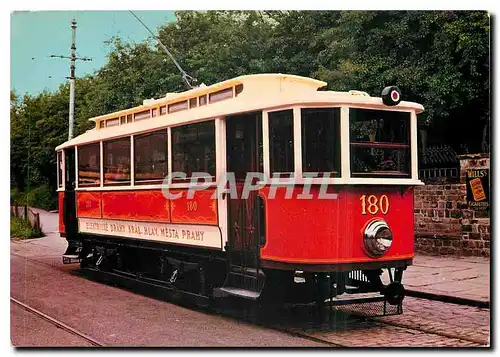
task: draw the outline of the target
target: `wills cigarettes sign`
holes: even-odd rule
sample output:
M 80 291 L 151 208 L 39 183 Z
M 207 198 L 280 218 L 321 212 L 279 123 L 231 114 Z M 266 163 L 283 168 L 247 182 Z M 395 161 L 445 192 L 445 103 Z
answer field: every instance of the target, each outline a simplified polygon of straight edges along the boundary
M 476 169 L 474 170 L 467 170 L 466 175 L 467 203 L 470 208 L 479 209 L 485 209 L 489 208 L 489 169 Z

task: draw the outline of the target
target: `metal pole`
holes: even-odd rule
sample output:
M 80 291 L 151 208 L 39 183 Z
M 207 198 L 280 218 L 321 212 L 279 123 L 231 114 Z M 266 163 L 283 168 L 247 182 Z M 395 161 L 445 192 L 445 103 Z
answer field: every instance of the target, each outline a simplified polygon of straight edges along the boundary
M 86 61 L 92 61 L 92 58 L 82 57 L 76 57 L 76 32 L 77 24 L 74 18 L 71 23 L 72 33 L 72 42 L 70 56 L 58 55 L 53 54 L 48 57 L 53 58 L 70 59 L 70 76 L 65 78 L 68 78 L 70 82 L 70 90 L 69 113 L 69 117 L 68 140 L 73 139 L 74 127 L 74 114 L 75 92 L 75 64 L 77 60 Z
M 72 32 L 72 43 L 71 47 L 70 68 L 70 91 L 69 114 L 69 127 L 68 140 L 71 140 L 73 138 L 74 116 L 75 87 L 75 71 L 76 49 L 76 21 L 77 20 L 73 19 L 71 24 Z

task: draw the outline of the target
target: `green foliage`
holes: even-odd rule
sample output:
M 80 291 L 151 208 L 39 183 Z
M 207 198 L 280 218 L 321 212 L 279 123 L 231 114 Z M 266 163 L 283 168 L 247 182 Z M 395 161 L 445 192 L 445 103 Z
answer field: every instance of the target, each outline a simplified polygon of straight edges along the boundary
M 176 13 L 177 21 L 157 28 L 158 35 L 186 71 L 207 85 L 244 74 L 278 72 L 308 76 L 326 81 L 332 90 L 362 90 L 378 97 L 383 87 L 395 84 L 401 88 L 404 100 L 420 102 L 427 109 L 419 118 L 429 126 L 428 141 L 450 144 L 459 152 L 461 144 L 468 143 L 470 153 L 480 151 L 489 118 L 489 52 L 490 20 L 487 12 L 473 11 L 208 11 L 201 12 L 181 11 Z M 125 43 L 116 38 L 109 41 L 110 51 L 105 65 L 94 73 L 76 81 L 75 104 L 76 135 L 80 134 L 91 128 L 90 117 L 142 104 L 143 99 L 163 96 L 168 92 L 185 91 L 179 72 L 153 39 L 138 43 Z M 11 182 L 22 191 L 43 185 L 54 192 L 56 188 L 56 162 L 55 147 L 67 139 L 69 86 L 65 84 L 53 93 L 45 92 L 35 96 L 26 95 L 21 98 L 11 91 Z
M 26 205 L 33 207 L 41 208 L 47 210 L 53 210 L 57 208 L 57 199 L 54 191 L 47 185 L 41 185 L 41 186 L 34 188 L 24 192 L 19 192 L 18 188 L 11 189 L 11 204 L 17 204 L 21 206 Z
M 405 99 L 422 103 L 427 110 L 419 117 L 430 126 L 430 137 L 437 143 L 445 141 L 457 147 L 461 143 L 468 143 L 471 151 L 480 151 L 481 133 L 489 117 L 489 17 L 486 12 L 468 11 L 397 11 L 359 12 L 342 12 L 336 26 L 324 32 L 322 36 L 326 48 L 319 54 L 321 65 L 315 75 L 330 83 L 331 88 L 344 90 L 354 88 L 378 95 L 387 84 L 398 84 Z M 454 137 L 448 137 L 451 130 Z
M 39 229 L 32 228 L 29 222 L 22 218 L 18 218 L 11 215 L 10 228 L 10 234 L 11 238 L 16 238 L 27 239 L 43 237 L 44 236 L 43 232 Z

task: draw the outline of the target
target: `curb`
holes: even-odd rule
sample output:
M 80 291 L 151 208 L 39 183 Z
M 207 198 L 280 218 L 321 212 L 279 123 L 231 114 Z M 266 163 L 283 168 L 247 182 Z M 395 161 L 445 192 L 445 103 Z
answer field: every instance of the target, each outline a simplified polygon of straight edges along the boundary
M 413 290 L 405 290 L 407 296 L 409 296 L 426 299 L 462 305 L 472 306 L 482 308 L 490 309 L 490 301 L 478 300 L 453 296 L 432 293 Z

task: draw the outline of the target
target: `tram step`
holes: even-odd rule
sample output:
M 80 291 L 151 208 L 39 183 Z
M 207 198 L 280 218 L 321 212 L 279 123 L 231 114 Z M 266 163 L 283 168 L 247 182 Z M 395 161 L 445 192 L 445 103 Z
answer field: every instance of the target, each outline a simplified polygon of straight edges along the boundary
M 79 263 L 81 260 L 78 254 L 65 254 L 62 256 L 63 262 L 63 264 L 66 264 Z
M 248 299 L 253 300 L 257 300 L 260 296 L 260 292 L 234 287 L 222 287 L 218 288 L 215 288 L 213 292 L 213 297 L 218 298 L 232 296 Z
M 238 266 L 232 265 L 230 270 L 231 274 L 249 276 L 247 277 L 265 278 L 265 276 L 264 272 L 260 269 L 250 268 L 246 268 Z

